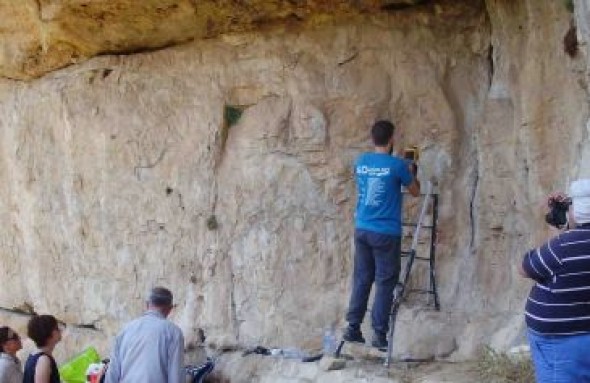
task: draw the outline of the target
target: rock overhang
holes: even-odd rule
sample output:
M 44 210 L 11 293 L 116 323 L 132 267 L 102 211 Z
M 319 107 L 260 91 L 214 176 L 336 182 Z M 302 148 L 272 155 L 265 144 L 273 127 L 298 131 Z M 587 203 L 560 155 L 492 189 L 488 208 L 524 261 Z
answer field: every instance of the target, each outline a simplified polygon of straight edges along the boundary
M 271 27 L 306 28 L 328 24 L 339 20 L 361 18 L 378 14 L 385 14 L 413 8 L 432 13 L 446 4 L 463 2 L 444 0 L 256 0 L 249 1 L 237 0 L 145 0 L 140 2 L 132 0 L 0 0 L 0 19 L 4 20 L 0 32 L 0 77 L 22 80 L 34 79 L 52 71 L 103 54 L 126 54 L 159 49 L 193 40 L 217 37 L 221 34 L 251 32 Z

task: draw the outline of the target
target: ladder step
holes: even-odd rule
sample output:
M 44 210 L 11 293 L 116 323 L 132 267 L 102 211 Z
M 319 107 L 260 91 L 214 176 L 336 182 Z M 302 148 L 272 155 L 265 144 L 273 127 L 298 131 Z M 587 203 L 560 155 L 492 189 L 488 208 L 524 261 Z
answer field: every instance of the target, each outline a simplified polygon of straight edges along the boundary
M 408 290 L 408 293 L 412 293 L 427 294 L 435 295 L 435 292 L 433 290 L 417 289 L 411 289 L 413 290 Z
M 415 258 L 416 261 L 430 261 L 430 259 L 429 258 L 425 258 L 421 257 L 423 258 Z M 407 256 L 406 255 L 402 255 L 402 258 L 407 258 Z
M 417 223 L 409 222 L 406 222 L 402 223 L 402 226 L 407 227 L 416 227 L 417 225 Z M 435 227 L 432 225 L 423 225 L 420 227 L 427 229 L 432 229 Z
M 438 197 L 438 193 L 431 193 L 430 196 L 432 198 Z M 410 193 L 408 191 L 404 190 L 403 189 L 402 194 L 406 195 L 410 195 Z M 421 193 L 418 195 L 423 196 L 421 197 L 428 195 L 424 193 Z
M 410 251 L 402 251 L 401 254 L 402 257 L 407 257 L 411 255 L 413 253 Z M 415 256 L 414 260 L 426 260 L 430 261 L 430 258 L 425 257 Z

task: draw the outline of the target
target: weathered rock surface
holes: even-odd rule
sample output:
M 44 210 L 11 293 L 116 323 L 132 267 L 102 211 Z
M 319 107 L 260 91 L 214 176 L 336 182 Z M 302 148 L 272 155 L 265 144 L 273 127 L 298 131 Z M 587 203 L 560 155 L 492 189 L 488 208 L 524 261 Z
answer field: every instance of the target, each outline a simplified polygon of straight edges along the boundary
M 337 19 L 347 19 L 384 9 L 399 9 L 424 1 L 416 0 L 305 0 L 301 1 L 279 0 L 230 1 L 200 0 L 115 0 L 0 0 L 0 18 L 2 22 L 0 33 L 0 76 L 21 79 L 37 77 L 56 69 L 85 60 L 98 54 L 119 53 L 131 53 L 165 47 L 195 39 L 210 38 L 229 32 L 234 33 L 261 29 L 279 25 L 299 28 L 325 24 Z
M 435 312 L 414 295 L 401 311 L 396 330 L 396 356 L 459 360 L 472 357 L 483 343 L 503 350 L 523 342 L 522 306 L 530 283 L 517 276 L 516 267 L 523 252 L 550 234 L 542 221 L 541 201 L 547 192 L 565 188 L 569 179 L 590 175 L 587 78 L 588 2 L 576 2 L 580 51 L 574 58 L 564 53 L 563 40 L 574 17 L 561 2 L 532 0 L 447 1 L 398 12 L 370 13 L 384 4 L 376 1 L 357 6 L 347 2 L 287 2 L 284 13 L 252 6 L 279 26 L 258 30 L 252 13 L 207 35 L 191 19 L 195 2 L 172 2 L 178 6 L 156 14 L 148 1 L 138 10 L 124 1 L 97 2 L 67 1 L 14 2 L 2 1 L 0 11 L 11 14 L 0 34 L 0 75 L 16 78 L 44 76 L 31 82 L 0 80 L 0 217 L 4 227 L 0 234 L 1 274 L 0 307 L 53 313 L 70 326 L 59 352 L 60 361 L 92 343 L 104 354 L 122 324 L 142 312 L 144 292 L 155 283 L 172 287 L 180 304 L 171 318 L 182 327 L 191 346 L 198 342 L 198 329 L 205 329 L 208 343 L 225 348 L 260 344 L 268 346 L 302 346 L 318 340 L 325 324 L 342 325 L 352 267 L 353 157 L 369 147 L 368 128 L 376 118 L 392 118 L 399 127 L 398 145 L 419 144 L 424 150 L 421 179 L 436 177 L 440 196 L 440 229 L 437 268 L 442 310 Z M 47 72 L 98 53 L 150 50 L 194 37 L 219 36 L 153 52 L 94 58 L 55 72 Z M 28 316 L 2 310 L 0 320 L 22 330 Z M 301 6 L 308 11 L 296 27 L 282 21 Z M 426 268 L 418 264 L 411 286 L 424 287 Z M 336 8 L 352 17 L 323 19 Z M 227 12 L 245 2 L 224 2 Z

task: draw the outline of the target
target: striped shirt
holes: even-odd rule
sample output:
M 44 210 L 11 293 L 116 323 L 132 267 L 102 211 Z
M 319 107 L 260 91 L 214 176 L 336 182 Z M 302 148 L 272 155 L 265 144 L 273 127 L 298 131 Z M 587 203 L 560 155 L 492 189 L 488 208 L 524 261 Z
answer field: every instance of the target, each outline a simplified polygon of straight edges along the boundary
M 538 333 L 548 335 L 571 335 L 585 333 L 590 333 L 590 224 L 585 224 L 563 233 L 536 249 L 529 251 L 523 259 L 523 268 L 529 277 L 537 282 L 532 288 L 527 301 L 525 314 L 527 326 L 532 330 Z

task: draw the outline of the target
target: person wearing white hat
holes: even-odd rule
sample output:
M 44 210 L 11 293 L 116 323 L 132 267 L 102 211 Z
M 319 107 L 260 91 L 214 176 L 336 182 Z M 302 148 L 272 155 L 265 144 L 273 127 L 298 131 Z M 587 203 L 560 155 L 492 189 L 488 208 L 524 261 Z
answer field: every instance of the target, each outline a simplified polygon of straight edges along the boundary
M 582 225 L 590 222 L 590 179 L 581 179 L 573 182 L 570 188 L 570 197 L 572 200 L 572 207 L 573 221 L 578 225 Z
M 565 230 L 541 246 L 527 252 L 522 262 L 521 273 L 536 282 L 532 288 L 526 303 L 525 316 L 528 329 L 528 335 L 537 383 L 553 383 L 564 382 L 579 383 L 590 382 L 590 294 L 590 179 L 580 179 L 573 182 L 570 187 L 571 208 L 569 210 L 569 220 Z M 562 193 L 549 196 L 548 204 L 551 208 L 554 201 L 566 201 Z

